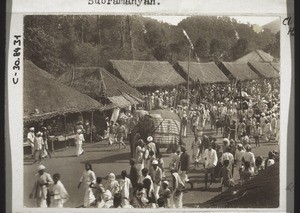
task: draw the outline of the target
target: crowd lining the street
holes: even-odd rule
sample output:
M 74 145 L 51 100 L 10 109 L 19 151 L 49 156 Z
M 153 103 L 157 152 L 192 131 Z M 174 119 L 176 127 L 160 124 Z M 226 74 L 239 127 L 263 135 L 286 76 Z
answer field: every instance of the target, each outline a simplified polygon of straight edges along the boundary
M 94 172 L 91 164 L 87 163 L 77 188 L 82 186 L 86 189 L 83 198 L 83 207 L 110 208 L 183 208 L 182 200 L 187 183 L 194 187 L 188 176 L 193 161 L 195 169 L 203 165 L 205 176 L 204 190 L 210 188 L 216 179 L 220 180 L 223 191 L 236 185 L 242 185 L 251 179 L 262 170 L 272 165 L 278 161 L 278 152 L 270 151 L 266 160 L 261 156 L 255 156 L 251 150 L 253 146 L 250 139 L 254 139 L 255 147 L 259 147 L 262 141 L 266 143 L 278 142 L 280 133 L 279 100 L 279 80 L 266 80 L 260 81 L 256 80 L 242 83 L 224 85 L 213 84 L 192 89 L 189 95 L 190 99 L 179 102 L 187 96 L 185 88 L 176 88 L 170 91 L 158 90 L 152 93 L 145 93 L 146 109 L 166 109 L 178 114 L 181 120 L 180 132 L 182 137 L 187 137 L 187 132 L 193 132 L 194 140 L 187 144 L 180 141 L 178 148 L 172 155 L 172 161 L 170 165 L 165 165 L 158 146 L 150 134 L 146 141 L 140 139 L 135 149 L 135 158 L 130 159 L 130 168 L 128 174 L 126 170 L 120 171 L 121 179 L 117 181 L 114 173 L 108 174 L 108 179 L 105 185 L 101 184 L 103 179 Z M 34 187 L 30 197 L 37 198 L 37 207 L 62 207 L 69 197 L 68 193 L 60 179 L 60 174 L 51 175 L 45 172 L 45 166 L 38 165 Z M 108 140 L 109 147 L 115 144 L 126 147 L 124 141 L 139 118 L 128 113 L 125 118 L 129 121 L 124 123 L 124 114 L 120 115 L 121 119 L 116 122 L 112 122 L 107 118 L 107 128 L 102 137 Z M 43 127 L 35 135 L 35 129 L 31 127 L 27 137 L 31 141 L 33 158 L 37 162 L 50 155 L 47 145 L 48 135 L 47 128 Z M 82 123 L 77 123 L 76 130 L 76 157 L 84 153 L 82 146 L 89 133 Z M 208 125 L 222 133 L 223 144 L 219 145 L 215 137 L 202 134 Z M 236 171 L 240 179 L 234 181 L 233 176 Z M 187 151 L 187 146 L 191 146 L 192 151 L 191 156 Z

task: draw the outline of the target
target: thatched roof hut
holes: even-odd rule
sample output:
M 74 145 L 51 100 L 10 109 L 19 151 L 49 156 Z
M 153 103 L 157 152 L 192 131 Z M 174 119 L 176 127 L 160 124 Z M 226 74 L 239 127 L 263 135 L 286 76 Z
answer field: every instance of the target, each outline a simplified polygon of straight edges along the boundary
M 121 77 L 127 83 L 134 87 L 148 87 L 175 86 L 182 83 L 185 83 L 185 81 L 174 69 L 168 62 L 162 61 L 147 61 L 125 60 L 110 60 L 113 69 L 113 73 Z
M 248 80 L 258 79 L 259 77 L 248 65 L 247 63 L 243 63 L 227 62 L 223 62 L 219 65 L 221 69 L 228 77 L 231 76 L 236 79 L 241 81 Z
M 269 78 L 276 78 L 280 77 L 280 75 L 269 62 L 248 62 L 248 64 L 250 67 L 252 69 L 258 74 L 262 76 L 262 77 Z
M 220 194 L 208 201 L 204 203 L 199 205 L 200 208 L 278 208 L 279 204 L 279 163 L 275 163 L 275 164 L 262 171 L 256 176 L 241 186 L 236 186 L 231 188 Z
M 142 96 L 138 91 L 127 84 L 103 68 L 99 67 L 90 67 L 88 68 L 75 68 L 71 71 L 63 74 L 58 80 L 63 83 L 97 100 L 102 101 L 103 98 L 108 99 L 116 106 L 123 108 L 135 104 L 143 103 Z
M 56 81 L 54 77 L 45 71 L 39 68 L 30 61 L 24 60 L 24 121 L 35 121 L 50 118 L 59 115 L 69 113 L 73 113 L 77 112 L 98 110 L 103 108 L 103 105 L 88 96 L 81 93 Z
M 253 61 L 258 62 L 272 62 L 274 59 L 274 57 L 267 53 L 261 50 L 255 50 L 238 59 L 233 62 L 240 63 L 245 63 Z
M 190 79 L 195 81 L 199 80 L 202 83 L 214 83 L 225 82 L 229 82 L 228 78 L 225 75 L 218 67 L 214 62 L 198 63 L 200 62 L 190 62 L 189 73 L 189 77 Z M 187 80 L 188 76 L 188 62 L 179 61 L 174 65 L 175 67 L 182 76 Z

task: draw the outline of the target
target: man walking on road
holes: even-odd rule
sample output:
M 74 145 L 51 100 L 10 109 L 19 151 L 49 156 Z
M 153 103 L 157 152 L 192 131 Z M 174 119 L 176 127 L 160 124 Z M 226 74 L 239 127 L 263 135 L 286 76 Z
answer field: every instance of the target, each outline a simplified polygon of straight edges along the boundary
M 183 137 L 187 137 L 187 123 L 188 125 L 187 114 L 185 110 L 181 119 L 181 133 Z
M 214 176 L 214 169 L 217 164 L 218 160 L 218 159 L 217 155 L 216 150 L 212 149 L 212 145 L 210 142 L 208 149 L 205 150 L 203 155 L 204 159 L 205 177 L 205 190 L 207 190 L 207 182 L 209 172 L 211 176 L 210 182 L 210 186 L 211 188 Z
M 115 136 L 117 128 L 113 121 L 110 121 L 109 132 L 109 141 L 108 145 L 110 146 L 114 144 L 113 143 L 115 142 Z
M 58 208 L 62 208 L 64 203 L 68 200 L 69 196 L 68 192 L 67 191 L 64 186 L 60 180 L 60 174 L 57 173 L 53 175 L 54 184 L 52 184 L 50 192 L 51 198 L 51 207 Z
M 154 194 L 156 201 L 159 197 L 159 192 L 162 180 L 162 172 L 161 168 L 158 167 L 158 162 L 157 160 L 153 160 L 152 163 L 152 169 L 150 171 L 150 175 L 153 181 Z
M 130 196 L 130 191 L 132 188 L 132 184 L 130 179 L 128 178 L 127 177 L 127 171 L 125 170 L 124 169 L 121 173 L 121 177 L 119 185 L 120 185 L 120 192 L 122 196 L 123 200 L 123 205 L 127 205 L 129 204 Z
M 84 202 L 83 206 L 84 208 L 90 206 L 91 203 L 96 199 L 92 191 L 91 186 L 95 184 L 96 182 L 96 177 L 94 172 L 90 163 L 86 163 L 85 165 L 85 169 L 83 173 L 81 179 L 80 177 L 80 181 L 78 185 L 78 189 L 79 189 L 82 182 L 84 183 L 85 192 L 84 197 Z
M 34 131 L 35 131 L 34 127 L 30 127 L 29 130 L 28 135 L 27 133 L 27 138 L 30 144 L 31 148 L 31 155 L 33 159 L 34 157 L 35 150 L 34 148 L 35 144 L 34 146 L 35 139 L 35 135 Z
M 44 142 L 43 140 L 42 133 L 40 132 L 38 132 L 35 138 L 34 143 L 34 148 L 35 152 L 34 150 L 35 161 L 33 162 L 41 161 L 43 153 L 42 154 Z
M 82 148 L 82 145 L 85 140 L 81 129 L 77 129 L 77 133 L 75 139 L 76 149 L 76 153 L 75 153 L 77 157 L 78 157 L 85 152 L 84 151 Z
M 135 159 L 131 158 L 133 159 L 130 159 L 130 173 L 129 175 L 133 188 L 136 188 L 137 186 L 137 184 L 139 176 L 139 172 L 135 164 L 136 164 L 136 163 Z
M 35 181 L 32 191 L 29 196 L 30 199 L 35 198 L 33 199 L 37 199 L 37 207 L 44 208 L 48 208 L 47 201 L 49 186 L 54 183 L 53 182 L 51 175 L 45 172 L 46 167 L 42 165 L 39 165 L 37 168 L 38 173 L 36 174 Z
M 237 150 L 236 150 L 234 158 L 235 158 L 236 169 L 238 170 L 240 176 L 241 176 L 242 164 L 243 166 L 242 158 L 245 152 L 245 151 L 242 144 L 240 143 L 238 144 L 237 145 Z
M 154 153 L 153 157 L 156 158 L 156 153 L 157 155 L 156 151 L 157 153 L 156 145 L 153 141 L 153 137 L 151 136 L 150 135 L 147 139 L 148 145 L 147 143 L 147 147 L 150 153 L 150 151 L 151 151 L 155 152 Z
M 180 156 L 180 170 L 182 171 L 181 178 L 184 184 L 187 183 L 188 183 L 192 186 L 190 187 L 193 188 L 193 184 L 190 181 L 187 174 L 189 170 L 190 162 L 190 156 L 186 153 L 186 149 L 185 147 L 181 147 L 181 150 L 182 152 Z

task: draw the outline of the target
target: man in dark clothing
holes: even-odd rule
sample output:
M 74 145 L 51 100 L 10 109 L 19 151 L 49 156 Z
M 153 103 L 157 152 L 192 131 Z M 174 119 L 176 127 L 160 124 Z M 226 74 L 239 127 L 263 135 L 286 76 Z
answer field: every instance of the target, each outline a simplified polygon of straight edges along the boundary
M 230 138 L 228 139 L 232 140 L 230 139 L 235 140 L 236 134 L 236 122 L 237 121 L 233 120 L 230 126 Z
M 209 136 L 203 135 L 202 143 L 201 143 L 200 147 L 200 151 L 201 153 L 206 149 L 209 147 L 210 141 L 208 137 Z
M 181 177 L 181 178 L 184 183 L 188 183 L 192 186 L 190 187 L 193 188 L 193 185 L 188 178 L 188 175 L 187 174 L 189 169 L 190 161 L 190 156 L 186 153 L 186 149 L 185 147 L 181 147 L 181 150 L 182 152 L 180 156 L 180 168 L 182 172 Z
M 130 178 L 133 188 L 136 188 L 139 176 L 138 175 L 138 171 L 135 164 L 136 164 L 135 159 L 131 158 L 133 159 L 130 159 L 130 166 L 131 164 L 130 171 Z

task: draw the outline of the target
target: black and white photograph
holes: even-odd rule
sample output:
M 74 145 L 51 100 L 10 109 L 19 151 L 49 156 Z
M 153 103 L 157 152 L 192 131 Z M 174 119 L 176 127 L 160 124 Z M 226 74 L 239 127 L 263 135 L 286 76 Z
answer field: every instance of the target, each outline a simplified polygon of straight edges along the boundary
M 280 33 L 282 20 L 279 16 L 195 15 L 180 16 L 87 14 L 66 14 L 53 15 L 23 15 L 23 24 L 23 145 L 23 203 L 24 208 L 87 208 L 138 208 L 160 209 L 219 208 L 234 208 L 277 209 L 280 204 L 280 160 L 282 144 L 286 145 L 286 137 L 280 139 L 281 106 Z

